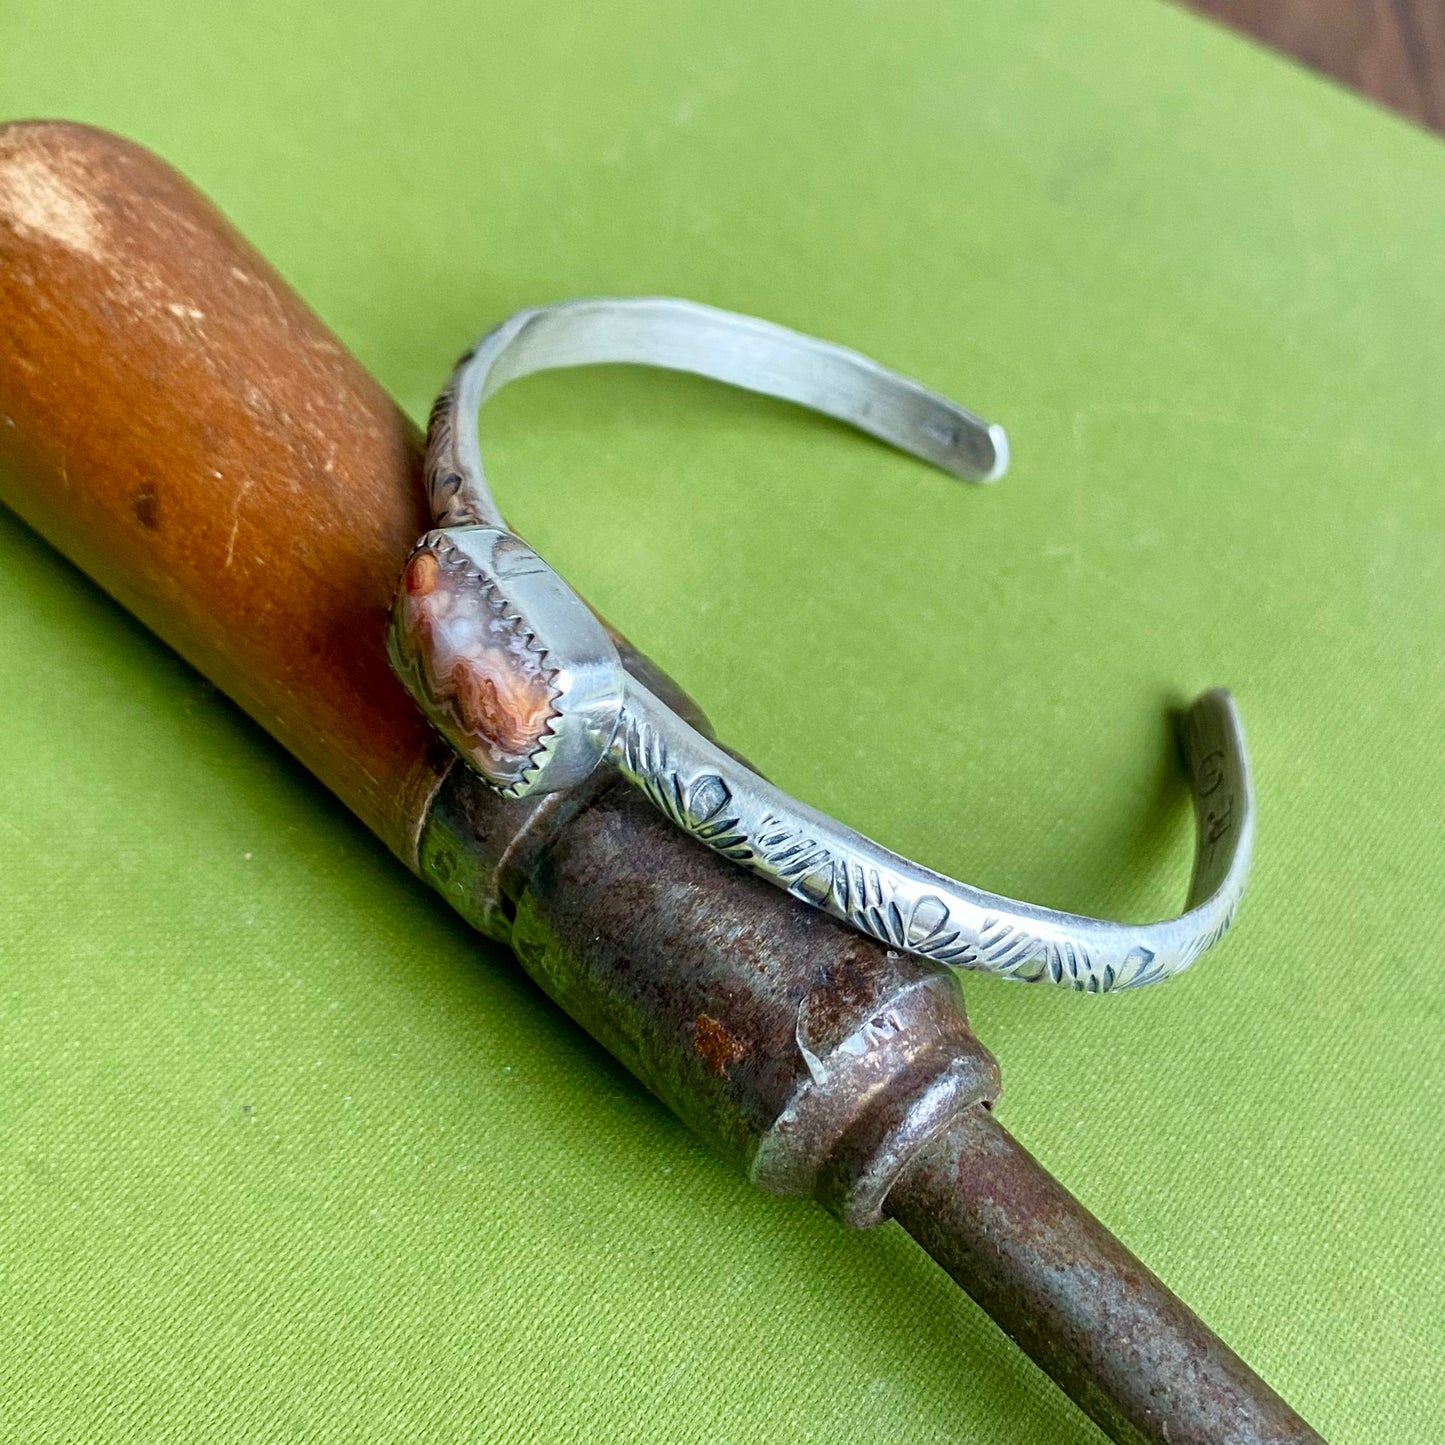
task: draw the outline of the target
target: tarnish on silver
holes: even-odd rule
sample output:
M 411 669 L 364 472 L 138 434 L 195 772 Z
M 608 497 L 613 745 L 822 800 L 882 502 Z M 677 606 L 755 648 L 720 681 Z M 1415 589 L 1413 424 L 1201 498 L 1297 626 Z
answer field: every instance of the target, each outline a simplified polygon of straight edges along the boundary
M 758 320 L 681 300 L 658 298 L 578 300 L 521 312 L 502 324 L 463 357 L 431 412 L 426 479 L 440 531 L 426 540 L 462 545 L 568 682 L 555 703 L 559 716 L 524 776 L 504 789 L 513 796 L 572 788 L 605 756 L 672 822 L 702 843 L 811 905 L 892 947 L 963 968 L 1097 993 L 1149 984 L 1181 971 L 1221 938 L 1233 919 L 1249 872 L 1254 830 L 1252 789 L 1240 720 L 1229 694 L 1214 690 L 1197 699 L 1185 716 L 1182 738 L 1196 815 L 1196 858 L 1185 910 L 1177 917 L 1138 926 L 1063 912 L 976 889 L 912 862 L 785 794 L 696 731 L 623 668 L 605 630 L 566 583 L 506 529 L 481 471 L 476 414 L 484 399 L 509 380 L 547 368 L 611 362 L 643 364 L 693 372 L 814 408 L 968 480 L 994 480 L 1007 467 L 1007 441 L 1002 429 L 859 354 Z M 402 677 L 428 715 L 442 723 L 411 666 Z M 459 749 L 485 778 L 485 762 Z

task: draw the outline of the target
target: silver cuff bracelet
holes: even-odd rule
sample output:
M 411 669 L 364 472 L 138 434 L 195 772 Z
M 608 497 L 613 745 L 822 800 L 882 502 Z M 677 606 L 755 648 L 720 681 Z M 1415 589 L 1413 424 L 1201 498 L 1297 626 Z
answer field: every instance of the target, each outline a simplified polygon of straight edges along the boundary
M 601 363 L 633 363 L 691 372 L 813 408 L 967 480 L 992 481 L 1007 468 L 1005 432 L 928 389 L 854 352 L 759 320 L 672 298 L 575 300 L 520 312 L 492 331 L 461 360 L 431 413 L 426 478 L 435 522 L 407 562 L 387 638 L 393 666 L 425 713 L 467 763 L 497 790 L 510 797 L 569 789 L 608 761 L 680 829 L 784 890 L 886 944 L 955 966 L 1098 993 L 1157 981 L 1180 971 L 1225 934 L 1244 888 L 1253 842 L 1253 796 L 1240 721 L 1227 692 L 1206 692 L 1185 714 L 1183 741 L 1198 827 L 1193 877 L 1182 915 L 1138 926 L 1057 911 L 970 887 L 908 860 L 783 793 L 693 728 L 625 670 L 608 631 L 562 578 L 506 527 L 484 479 L 477 435 L 478 408 L 501 385 L 537 370 Z

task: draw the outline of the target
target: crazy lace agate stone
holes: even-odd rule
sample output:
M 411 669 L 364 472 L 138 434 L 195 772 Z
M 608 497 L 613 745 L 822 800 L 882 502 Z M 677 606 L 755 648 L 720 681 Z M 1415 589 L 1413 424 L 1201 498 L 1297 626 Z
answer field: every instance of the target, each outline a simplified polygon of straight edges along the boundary
M 443 541 L 419 548 L 406 565 L 399 604 L 393 611 L 390 645 L 395 660 L 424 692 L 431 718 L 463 754 L 493 785 L 504 789 L 520 782 L 556 718 L 557 676 L 526 626 L 510 612 L 495 588 L 460 551 Z

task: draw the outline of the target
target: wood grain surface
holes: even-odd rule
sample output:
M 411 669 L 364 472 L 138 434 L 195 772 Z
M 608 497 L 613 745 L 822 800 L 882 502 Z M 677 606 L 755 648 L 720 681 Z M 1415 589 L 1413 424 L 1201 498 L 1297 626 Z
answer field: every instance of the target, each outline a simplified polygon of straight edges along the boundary
M 444 761 L 433 734 L 387 667 L 381 641 L 394 584 L 414 540 L 429 523 L 420 482 L 420 437 L 379 386 L 220 213 L 157 156 L 114 135 L 72 123 L 0 125 L 0 308 L 7 336 L 0 350 L 0 497 L 248 711 L 409 862 L 415 822 Z
M 1445 0 L 1185 0 L 1186 4 L 1253 35 L 1313 67 L 1338 78 L 1385 105 L 1445 133 Z

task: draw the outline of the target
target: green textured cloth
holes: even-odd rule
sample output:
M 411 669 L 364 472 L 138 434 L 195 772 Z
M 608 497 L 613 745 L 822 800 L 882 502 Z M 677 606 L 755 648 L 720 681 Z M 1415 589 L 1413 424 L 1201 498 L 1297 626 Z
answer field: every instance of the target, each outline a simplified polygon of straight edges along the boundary
M 101 3 L 6 0 L 0 110 L 101 122 L 156 147 L 216 198 L 416 417 L 467 339 L 524 303 L 589 293 L 675 293 L 763 315 L 865 349 L 1009 426 L 1016 465 L 997 489 L 971 489 L 799 412 L 687 378 L 608 370 L 536 379 L 489 412 L 489 466 L 500 498 L 540 550 L 700 698 L 724 734 L 793 791 L 908 853 L 985 886 L 1071 908 L 1140 917 L 1178 903 L 1191 832 L 1165 708 L 1208 684 L 1234 688 L 1252 741 L 1261 808 L 1255 882 L 1222 949 L 1169 985 L 1102 1000 L 973 979 L 967 989 L 976 1028 L 1003 1063 L 1003 1120 L 1334 1442 L 1436 1445 L 1445 1435 L 1445 925 L 1445 661 L 1445 147 L 1237 38 L 1148 0 L 647 6 Z M 1098 1436 L 895 1226 L 850 1235 L 817 1210 L 753 1192 L 458 922 L 256 729 L 12 517 L 0 517 L 0 1440 L 1082 1442 Z

